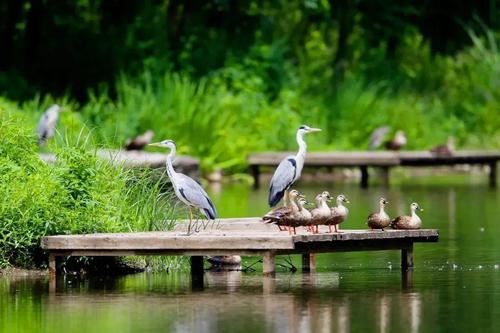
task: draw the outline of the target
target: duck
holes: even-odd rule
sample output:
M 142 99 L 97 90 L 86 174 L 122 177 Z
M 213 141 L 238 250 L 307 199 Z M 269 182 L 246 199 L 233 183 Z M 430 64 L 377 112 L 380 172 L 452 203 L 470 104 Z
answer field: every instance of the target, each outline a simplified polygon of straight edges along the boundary
M 453 155 L 455 150 L 454 139 L 452 136 L 449 136 L 447 140 L 446 144 L 439 145 L 429 150 L 433 153 L 440 156 L 451 156 Z
M 327 203 L 327 202 L 331 201 L 331 197 L 328 191 L 323 191 L 322 193 L 317 195 L 315 199 L 316 203 L 316 207 L 311 210 L 312 219 L 311 219 L 309 224 L 310 228 L 310 231 L 314 233 L 318 233 L 318 226 L 326 223 L 331 216 L 331 212 L 330 208 Z
M 399 150 L 407 144 L 407 139 L 405 134 L 403 130 L 398 130 L 392 139 L 386 143 L 386 148 L 390 150 Z
M 293 234 L 296 234 L 296 227 L 307 225 L 312 218 L 311 212 L 305 207 L 308 203 L 306 199 L 302 196 L 297 199 L 298 210 L 288 216 L 284 217 L 284 223 L 289 226 L 289 232 L 291 235 L 293 229 Z
M 394 229 L 419 229 L 421 226 L 422 222 L 420 218 L 416 213 L 417 210 L 422 211 L 424 210 L 418 205 L 419 204 L 415 202 L 410 205 L 411 215 L 412 216 L 399 216 L 393 220 L 392 219 L 391 226 Z
M 299 211 L 299 207 L 297 204 L 296 199 L 300 197 L 304 197 L 295 189 L 291 190 L 288 196 L 288 200 L 287 205 L 276 208 L 273 209 L 264 215 L 262 219 L 264 222 L 271 223 L 276 223 L 281 231 L 287 230 L 287 220 L 294 214 Z
M 140 135 L 132 139 L 127 139 L 124 146 L 125 150 L 141 150 L 151 142 L 154 136 L 154 131 L 150 130 L 147 130 L 147 131 Z
M 344 205 L 344 203 L 349 203 L 349 200 L 342 194 L 341 194 L 337 196 L 336 201 L 337 206 L 333 207 L 330 209 L 331 213 L 330 219 L 328 220 L 326 224 L 327 224 L 329 228 L 329 232 L 332 233 L 332 225 L 333 225 L 336 233 L 338 233 L 338 225 L 346 220 L 347 216 L 348 216 L 349 210 Z
M 385 198 L 381 197 L 379 200 L 379 205 L 380 209 L 379 212 L 375 212 L 369 215 L 367 220 L 367 224 L 373 232 L 374 229 L 381 229 L 382 231 L 390 225 L 391 221 L 389 216 L 385 211 L 385 207 L 388 203 L 388 202 Z

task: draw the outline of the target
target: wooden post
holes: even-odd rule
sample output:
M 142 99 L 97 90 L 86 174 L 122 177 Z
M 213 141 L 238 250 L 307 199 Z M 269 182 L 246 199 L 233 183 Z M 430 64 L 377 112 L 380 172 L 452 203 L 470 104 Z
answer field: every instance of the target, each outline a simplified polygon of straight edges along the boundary
M 489 174 L 489 186 L 492 188 L 496 188 L 497 184 L 497 162 L 495 161 L 489 164 L 490 171 Z
M 316 258 L 314 253 L 303 253 L 302 256 L 302 272 L 314 272 L 316 269 Z
M 250 167 L 252 176 L 254 180 L 253 187 L 254 189 L 258 189 L 260 186 L 260 169 L 258 165 L 251 165 Z
M 382 177 L 383 185 L 387 187 L 389 187 L 390 183 L 390 167 L 386 166 L 385 166 L 381 168 L 382 173 Z
M 408 247 L 402 249 L 401 252 L 401 266 L 402 272 L 405 272 L 409 270 L 412 270 L 414 266 L 413 255 L 413 243 L 409 243 Z
M 275 274 L 275 254 L 273 251 L 269 251 L 264 253 L 263 258 L 263 275 L 266 276 L 274 276 Z
M 362 165 L 360 166 L 361 176 L 361 184 L 360 182 L 361 188 L 368 188 L 368 178 L 369 180 L 368 168 L 366 165 Z
M 53 252 L 49 253 L 48 265 L 49 271 L 49 277 L 52 278 L 56 278 L 57 272 L 57 257 Z
M 190 262 L 191 268 L 191 278 L 192 288 L 195 290 L 202 290 L 204 286 L 204 275 L 203 256 L 191 256 Z
M 407 289 L 411 289 L 413 286 L 413 271 L 411 270 L 407 270 L 409 271 L 403 271 L 401 276 L 402 288 L 403 290 Z

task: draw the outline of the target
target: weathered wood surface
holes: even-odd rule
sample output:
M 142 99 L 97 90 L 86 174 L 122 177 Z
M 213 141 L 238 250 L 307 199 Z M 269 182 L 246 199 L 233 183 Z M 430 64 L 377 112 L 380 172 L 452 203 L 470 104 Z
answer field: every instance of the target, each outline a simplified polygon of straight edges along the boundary
M 300 228 L 297 235 L 289 235 L 285 232 L 279 232 L 276 226 L 263 223 L 259 218 L 248 218 L 246 219 L 223 219 L 217 224 L 217 228 L 208 228 L 195 234 L 187 235 L 184 230 L 186 223 L 180 222 L 177 231 L 157 232 L 114 233 L 77 235 L 67 235 L 47 236 L 42 239 L 42 248 L 51 251 L 84 251 L 82 253 L 88 253 L 102 251 L 109 254 L 113 251 L 145 251 L 152 253 L 159 251 L 166 253 L 171 250 L 173 254 L 177 254 L 181 251 L 210 251 L 215 250 L 219 253 L 241 251 L 272 251 L 292 253 L 300 246 L 300 253 L 306 247 L 315 243 L 321 243 L 325 245 L 344 242 L 353 245 L 367 243 L 371 245 L 378 245 L 372 241 L 383 242 L 391 241 L 404 242 L 434 242 L 438 240 L 438 231 L 434 229 L 373 231 L 365 230 L 344 230 L 336 234 L 310 234 Z M 320 231 L 326 232 L 326 228 Z
M 165 166 L 167 153 L 137 151 L 115 150 L 101 149 L 96 151 L 96 155 L 101 158 L 107 160 L 116 165 L 123 166 L 129 168 L 164 168 Z M 199 160 L 189 156 L 177 156 L 173 163 L 174 167 L 179 172 L 181 172 L 195 178 L 199 177 Z M 48 163 L 55 163 L 56 159 L 55 154 L 49 153 L 41 153 L 39 158 Z
M 337 151 L 333 152 L 309 152 L 306 157 L 305 166 L 360 166 L 364 165 L 369 166 L 386 166 L 409 165 L 459 164 L 487 163 L 500 160 L 500 151 L 458 151 L 450 156 L 436 154 L 429 151 L 402 151 L 398 152 L 384 151 L 348 151 L 342 152 Z M 295 152 L 264 152 L 249 155 L 247 160 L 250 165 L 269 166 L 276 166 L 280 163 L 282 159 Z

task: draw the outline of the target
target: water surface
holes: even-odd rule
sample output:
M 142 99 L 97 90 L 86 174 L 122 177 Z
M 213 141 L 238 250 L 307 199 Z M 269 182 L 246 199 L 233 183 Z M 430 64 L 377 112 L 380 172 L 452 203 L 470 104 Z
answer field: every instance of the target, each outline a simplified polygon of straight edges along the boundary
M 356 185 L 344 184 L 300 185 L 300 190 L 311 198 L 318 192 L 327 189 L 333 194 L 345 193 L 350 199 L 350 216 L 342 228 L 365 228 L 364 221 L 367 215 L 376 209 L 378 198 L 383 194 L 390 202 L 388 209 L 390 216 L 406 212 L 410 203 L 416 200 L 424 209 L 421 215 L 425 227 L 440 228 L 440 241 L 436 244 L 416 244 L 415 249 L 415 268 L 411 287 L 402 283 L 398 251 L 339 253 L 318 255 L 318 274 L 289 273 L 287 257 L 280 258 L 276 278 L 262 279 L 259 264 L 255 264 L 256 272 L 207 273 L 203 290 L 192 290 L 188 272 L 168 273 L 144 273 L 117 278 L 86 279 L 60 278 L 55 292 L 49 292 L 48 279 L 0 278 L 0 332 L 270 332 L 472 332 L 496 332 L 500 326 L 500 190 L 489 190 L 483 183 L 451 182 L 432 179 L 415 185 L 402 184 L 386 189 L 380 186 L 361 191 Z M 266 190 L 252 191 L 245 185 L 231 185 L 210 191 L 223 217 L 260 215 L 266 211 Z M 252 265 L 257 258 L 244 258 L 244 265 Z M 293 264 L 300 268 L 300 257 L 291 257 Z

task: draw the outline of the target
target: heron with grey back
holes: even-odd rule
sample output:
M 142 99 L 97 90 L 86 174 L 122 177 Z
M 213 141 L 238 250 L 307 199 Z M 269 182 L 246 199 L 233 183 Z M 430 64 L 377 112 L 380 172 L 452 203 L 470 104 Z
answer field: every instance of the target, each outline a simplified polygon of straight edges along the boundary
M 301 125 L 296 134 L 296 139 L 299 146 L 299 149 L 296 155 L 291 155 L 282 160 L 278 166 L 271 180 L 269 191 L 268 204 L 272 207 L 276 206 L 281 199 L 285 197 L 284 205 L 287 206 L 288 189 L 300 178 L 304 163 L 307 147 L 307 146 L 304 140 L 304 134 L 321 131 L 321 129 L 316 128 L 312 128 L 306 125 Z
M 38 137 L 38 144 L 41 146 L 45 145 L 48 139 L 50 139 L 54 134 L 56 125 L 59 117 L 59 113 L 63 111 L 63 108 L 56 104 L 54 104 L 47 109 L 42 115 L 38 123 L 37 129 Z
M 390 128 L 389 126 L 380 126 L 373 131 L 370 137 L 368 147 L 369 150 L 374 150 L 381 146 L 386 135 L 389 132 Z
M 187 205 L 189 209 L 189 214 L 190 222 L 188 228 L 188 235 L 191 230 L 193 215 L 192 209 L 199 209 L 202 214 L 204 215 L 207 220 L 215 220 L 217 217 L 217 211 L 212 201 L 201 185 L 191 178 L 181 173 L 176 172 L 173 167 L 173 163 L 176 153 L 176 146 L 174 141 L 170 140 L 165 140 L 160 142 L 149 144 L 149 146 L 154 146 L 158 147 L 169 148 L 171 152 L 167 155 L 166 164 L 166 170 L 175 192 L 180 201 L 181 201 Z

